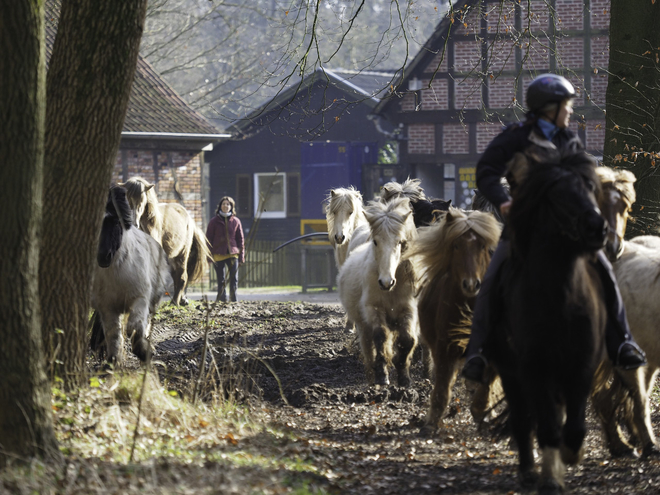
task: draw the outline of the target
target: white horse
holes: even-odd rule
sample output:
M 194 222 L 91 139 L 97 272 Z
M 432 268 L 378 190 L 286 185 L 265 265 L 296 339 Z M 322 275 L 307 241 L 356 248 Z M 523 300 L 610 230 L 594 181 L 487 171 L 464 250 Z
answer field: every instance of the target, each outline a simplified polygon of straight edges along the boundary
M 135 214 L 135 224 L 142 230 L 153 237 L 163 248 L 170 260 L 174 282 L 174 289 L 172 295 L 172 303 L 186 305 L 185 291 L 188 284 L 201 278 L 208 267 L 208 261 L 211 257 L 209 246 L 204 232 L 196 226 L 194 220 L 183 206 L 175 203 L 159 203 L 155 190 L 153 185 L 138 176 L 118 185 L 126 188 L 128 201 Z
M 329 240 L 334 250 L 334 254 L 337 268 L 341 268 L 347 257 L 348 245 L 355 230 L 362 225 L 367 223 L 364 213 L 362 194 L 352 186 L 348 188 L 339 188 L 331 190 L 326 199 L 326 206 L 325 210 L 328 227 L 328 234 Z
M 160 299 L 173 284 L 167 257 L 163 249 L 152 237 L 133 226 L 133 214 L 126 198 L 126 190 L 120 187 L 114 187 L 110 189 L 99 240 L 97 255 L 97 265 L 94 272 L 91 296 L 91 304 L 94 309 L 92 333 L 92 349 L 102 352 L 104 339 L 109 363 L 121 364 L 123 360 L 123 340 L 122 329 L 123 315 L 129 313 L 126 332 L 131 340 L 133 353 L 144 363 L 151 356 L 151 347 L 148 340 L 151 315 L 156 312 Z
M 402 257 L 404 253 L 417 236 L 408 199 L 400 198 L 385 204 L 381 202 L 370 202 L 364 211 L 369 224 L 371 241 L 358 246 L 346 260 L 338 274 L 338 291 L 349 320 L 355 322 L 360 339 L 362 353 L 369 382 L 379 386 L 389 384 L 388 365 L 393 364 L 397 370 L 397 377 L 399 386 L 408 386 L 410 382 L 409 367 L 418 338 L 417 311 L 412 263 Z
M 623 436 L 617 420 L 617 411 L 622 407 L 629 427 L 641 443 L 643 457 L 660 454 L 655 438 L 650 417 L 649 400 L 651 390 L 660 369 L 660 342 L 657 324 L 660 319 L 660 307 L 657 302 L 660 297 L 660 236 L 641 236 L 628 241 L 624 240 L 627 220 L 636 197 L 633 185 L 636 177 L 629 171 L 598 167 L 597 171 L 600 177 L 604 195 L 599 208 L 611 226 L 605 250 L 611 259 L 626 310 L 631 331 L 636 341 L 647 354 L 648 366 L 629 371 L 617 369 L 615 373 L 608 359 L 601 365 L 595 385 L 595 391 L 592 398 L 597 413 L 603 425 L 609 450 L 614 456 L 631 455 L 634 449 Z

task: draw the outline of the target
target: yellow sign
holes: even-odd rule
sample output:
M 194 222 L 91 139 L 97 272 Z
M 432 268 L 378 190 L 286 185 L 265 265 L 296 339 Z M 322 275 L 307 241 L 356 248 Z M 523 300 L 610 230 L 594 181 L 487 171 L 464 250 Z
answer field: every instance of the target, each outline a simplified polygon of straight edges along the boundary
M 476 167 L 462 167 L 458 169 L 458 179 L 463 189 L 472 189 L 476 188 Z M 463 182 L 467 182 L 467 186 L 463 187 Z

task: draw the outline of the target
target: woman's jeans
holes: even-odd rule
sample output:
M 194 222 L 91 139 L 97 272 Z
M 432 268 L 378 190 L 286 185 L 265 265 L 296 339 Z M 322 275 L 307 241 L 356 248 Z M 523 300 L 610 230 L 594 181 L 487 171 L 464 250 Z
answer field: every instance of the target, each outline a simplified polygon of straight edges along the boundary
M 218 291 L 216 301 L 227 302 L 226 287 L 227 283 L 225 275 L 226 273 L 225 266 L 229 272 L 229 278 L 228 282 L 229 286 L 230 301 L 235 302 L 238 283 L 238 269 L 239 263 L 238 258 L 229 258 L 224 260 L 214 262 L 214 267 L 216 272 L 218 285 Z

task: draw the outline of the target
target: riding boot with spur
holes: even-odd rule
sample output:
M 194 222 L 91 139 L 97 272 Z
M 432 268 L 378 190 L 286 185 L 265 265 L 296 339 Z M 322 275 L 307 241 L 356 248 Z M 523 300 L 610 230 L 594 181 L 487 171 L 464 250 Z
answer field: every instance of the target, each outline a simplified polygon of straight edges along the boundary
M 603 285 L 605 294 L 608 320 L 606 324 L 605 342 L 608 355 L 615 366 L 625 369 L 635 369 L 647 364 L 645 353 L 634 340 L 629 328 L 624 305 L 611 264 L 602 250 L 598 254 L 596 266 Z
M 509 241 L 501 239 L 492 257 L 476 299 L 472 318 L 471 333 L 468 345 L 465 352 L 466 361 L 460 375 L 466 379 L 480 383 L 484 383 L 484 372 L 488 364 L 487 360 L 483 354 L 483 347 L 488 337 L 491 327 L 490 294 L 500 268 L 506 259 L 509 248 Z

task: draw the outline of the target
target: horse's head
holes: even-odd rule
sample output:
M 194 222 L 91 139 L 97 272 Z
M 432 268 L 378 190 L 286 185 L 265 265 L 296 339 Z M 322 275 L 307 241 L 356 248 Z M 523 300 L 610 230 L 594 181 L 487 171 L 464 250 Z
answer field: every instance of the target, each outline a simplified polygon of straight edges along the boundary
M 406 197 L 412 202 L 421 199 L 426 199 L 424 192 L 421 186 L 421 180 L 408 178 L 402 183 L 392 181 L 385 184 L 380 191 L 380 197 L 383 202 L 388 202 L 395 198 Z
M 132 215 L 132 211 L 126 197 L 126 190 L 122 187 L 115 186 L 110 189 L 106 206 L 99 239 L 97 254 L 97 262 L 100 267 L 105 268 L 109 267 L 115 255 L 119 250 L 121 246 L 124 231 L 130 229 L 133 224 Z
M 420 199 L 415 201 L 411 201 L 413 212 L 413 217 L 416 227 L 426 226 L 438 220 L 451 206 L 451 199 L 446 201 L 442 199 Z
M 149 192 L 155 186 L 144 179 L 139 177 L 135 177 L 128 180 L 124 183 L 119 183 L 118 185 L 126 189 L 126 195 L 129 204 L 134 213 L 134 223 L 139 226 L 141 218 L 144 214 L 149 202 Z
M 617 170 L 603 166 L 596 169 L 597 174 L 600 179 L 603 191 L 599 205 L 602 213 L 609 225 L 609 229 L 605 251 L 611 261 L 617 260 L 623 254 L 625 232 L 632 205 L 636 199 L 636 194 L 633 185 L 636 179 L 632 172 L 625 170 Z
M 349 240 L 353 232 L 362 219 L 362 196 L 358 190 L 352 188 L 342 188 L 331 190 L 330 194 L 327 199 L 326 216 L 328 223 L 329 237 L 331 242 L 337 245 L 340 245 Z
M 376 201 L 369 203 L 364 213 L 370 225 L 371 239 L 374 256 L 378 269 L 378 282 L 381 289 L 390 291 L 396 284 L 396 272 L 400 262 L 402 254 L 406 251 L 410 242 L 416 238 L 416 231 L 412 217 L 409 199 L 405 198 L 396 198 L 387 203 Z
M 594 159 L 584 152 L 578 152 L 562 158 L 557 162 L 532 164 L 520 162 L 511 169 L 516 185 L 512 192 L 513 202 L 509 217 L 515 243 L 519 247 L 525 249 L 533 235 L 543 234 L 547 241 L 553 239 L 575 252 L 586 252 L 600 250 L 605 244 L 607 233 L 607 224 L 598 207 L 599 200 L 602 193 L 600 183 L 595 171 L 596 165 Z

